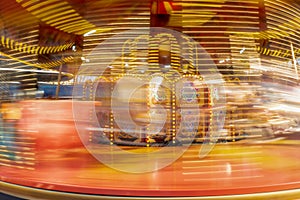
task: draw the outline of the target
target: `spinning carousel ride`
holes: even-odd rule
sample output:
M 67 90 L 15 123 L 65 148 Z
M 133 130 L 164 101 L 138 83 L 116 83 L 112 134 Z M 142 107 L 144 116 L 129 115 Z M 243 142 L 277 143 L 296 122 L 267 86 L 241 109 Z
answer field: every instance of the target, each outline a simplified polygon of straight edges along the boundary
M 218 139 L 221 130 L 224 124 L 225 109 L 224 104 L 225 100 L 221 75 L 216 71 L 209 69 L 213 64 L 206 52 L 190 38 L 177 32 L 159 28 L 151 28 L 147 30 L 134 30 L 132 38 L 123 39 L 129 32 L 120 35 L 102 44 L 96 52 L 92 52 L 88 62 L 82 65 L 77 77 L 77 86 L 82 86 L 84 95 L 80 101 L 99 101 L 95 109 L 96 117 L 91 117 L 90 121 L 95 123 L 91 125 L 90 142 L 102 143 L 151 146 L 152 145 L 178 144 L 194 142 L 214 141 Z M 98 58 L 98 52 L 102 52 L 106 45 L 110 45 L 116 41 L 121 45 L 119 55 L 112 59 L 110 63 L 105 59 Z M 88 70 L 97 63 L 100 67 Z M 75 86 L 74 95 L 78 92 Z

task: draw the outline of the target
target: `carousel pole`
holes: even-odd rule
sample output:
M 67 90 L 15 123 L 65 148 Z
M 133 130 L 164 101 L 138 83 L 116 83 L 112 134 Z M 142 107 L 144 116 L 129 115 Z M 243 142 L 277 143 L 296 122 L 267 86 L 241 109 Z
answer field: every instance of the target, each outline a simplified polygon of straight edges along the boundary
M 59 68 L 58 80 L 56 81 L 58 81 L 56 89 L 55 99 L 59 99 L 60 84 L 61 80 L 62 69 L 63 63 L 62 63 Z

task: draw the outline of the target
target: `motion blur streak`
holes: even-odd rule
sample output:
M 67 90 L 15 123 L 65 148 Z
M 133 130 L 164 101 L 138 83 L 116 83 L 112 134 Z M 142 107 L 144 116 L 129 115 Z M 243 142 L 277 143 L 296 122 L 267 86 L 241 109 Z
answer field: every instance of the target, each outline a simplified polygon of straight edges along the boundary
M 0 9 L 0 192 L 18 195 L 28 199 L 150 199 L 155 197 L 159 199 L 300 199 L 300 91 L 299 76 L 300 54 L 300 0 L 91 0 L 1 0 Z M 98 157 L 110 160 L 115 168 L 111 168 L 104 162 L 99 162 Z M 206 146 L 207 151 L 201 157 L 198 152 Z M 161 163 L 167 160 L 175 160 L 161 167 Z M 219 75 L 217 79 L 206 74 Z M 183 154 L 176 158 L 176 151 Z M 139 82 L 137 89 L 135 82 Z

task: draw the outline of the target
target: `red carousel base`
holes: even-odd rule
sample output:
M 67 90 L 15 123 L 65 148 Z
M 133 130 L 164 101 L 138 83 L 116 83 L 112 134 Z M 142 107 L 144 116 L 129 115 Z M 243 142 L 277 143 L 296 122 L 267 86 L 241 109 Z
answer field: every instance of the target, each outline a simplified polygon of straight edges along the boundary
M 95 195 L 101 195 L 131 197 L 193 197 L 235 195 L 264 193 L 287 190 L 292 190 L 300 188 L 300 145 L 297 138 L 293 138 L 294 145 L 286 145 L 284 139 L 281 144 L 259 143 L 247 143 L 243 141 L 216 145 L 214 149 L 203 159 L 198 158 L 201 144 L 195 144 L 189 147 L 181 157 L 166 167 L 156 171 L 147 173 L 124 173 L 108 167 L 94 158 L 91 154 L 103 154 L 99 151 L 88 152 L 84 147 L 76 131 L 72 114 L 72 105 L 70 101 L 51 102 L 42 100 L 40 101 L 23 101 L 23 117 L 19 122 L 19 130 L 18 134 L 22 136 L 24 140 L 13 160 L 8 160 L 1 155 L 0 160 L 0 191 L 3 191 L 1 184 L 8 183 L 29 187 L 33 190 L 38 189 L 50 191 Z M 121 147 L 136 153 L 145 153 L 161 147 Z M 129 157 L 121 157 L 123 166 L 134 165 L 135 160 Z M 84 120 L 90 111 L 83 106 L 81 111 Z M 171 151 L 163 155 L 166 159 L 174 156 Z M 17 193 L 16 189 L 11 193 Z
M 183 155 L 182 157 L 167 167 L 157 171 L 149 173 L 136 174 L 119 172 L 104 165 L 92 157 L 85 149 L 50 151 L 39 154 L 36 161 L 37 165 L 32 170 L 3 166 L 0 167 L 0 181 L 42 189 L 87 194 L 122 196 L 179 197 L 206 196 L 215 196 L 245 194 L 280 191 L 300 188 L 300 146 L 266 145 L 242 145 L 230 143 L 228 144 L 219 144 L 205 159 L 199 159 L 198 154 L 199 146 L 195 145 L 190 147 Z M 144 151 L 148 148 L 142 148 L 137 151 Z M 129 157 L 128 163 L 132 162 Z

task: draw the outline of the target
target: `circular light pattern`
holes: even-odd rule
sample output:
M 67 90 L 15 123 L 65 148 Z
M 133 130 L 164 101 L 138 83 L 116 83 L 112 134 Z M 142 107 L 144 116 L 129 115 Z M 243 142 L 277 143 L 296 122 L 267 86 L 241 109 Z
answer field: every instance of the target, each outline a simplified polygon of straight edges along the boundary
M 222 78 L 210 57 L 200 45 L 187 36 L 172 30 L 161 28 L 144 28 L 126 31 L 109 38 L 100 44 L 86 57 L 90 62 L 83 64 L 78 72 L 73 93 L 73 110 L 78 132 L 85 146 L 96 159 L 110 167 L 121 171 L 133 173 L 143 173 L 158 170 L 167 166 L 179 158 L 193 141 L 198 129 L 201 110 L 197 102 L 193 104 L 193 100 L 197 95 L 197 91 L 191 84 L 189 80 L 179 73 L 180 68 L 171 66 L 166 70 L 162 69 L 158 59 L 151 57 L 158 49 L 160 45 L 153 45 L 151 41 L 161 42 L 157 37 L 170 38 L 179 48 L 170 48 L 170 55 L 174 56 L 179 53 L 179 59 L 188 60 L 195 70 L 187 73 L 198 73 L 194 80 L 201 81 L 220 92 L 218 98 L 214 97 L 214 103 L 211 108 L 218 117 L 212 116 L 212 124 L 207 135 L 217 138 L 221 129 L 216 120 L 225 117 L 225 98 Z M 108 139 L 113 144 L 117 133 L 120 132 L 133 139 L 149 138 L 151 134 L 172 139 L 162 147 L 156 150 L 142 153 L 134 153 L 126 151 L 116 145 L 95 144 L 84 139 L 86 134 L 86 126 L 82 122 L 81 108 L 84 103 L 90 110 L 90 127 L 97 127 L 98 131 L 109 134 Z M 97 86 L 104 77 L 111 81 L 106 84 L 111 86 L 111 91 L 102 96 L 104 106 L 96 109 L 94 101 L 97 97 Z M 126 65 L 128 72 L 118 64 L 122 56 L 135 54 L 135 58 L 142 56 L 149 62 L 141 62 L 137 60 Z M 154 94 L 161 97 L 157 92 L 165 87 L 165 96 L 170 96 L 172 100 L 166 106 L 159 101 L 151 105 L 150 97 Z M 97 115 L 99 109 L 110 114 L 110 127 L 106 128 L 99 126 Z M 188 129 L 187 142 L 184 146 L 176 145 L 176 126 L 178 135 L 184 126 Z M 83 95 L 81 87 L 87 81 L 91 82 L 94 88 L 88 101 L 84 98 L 77 98 Z M 212 149 L 216 141 L 213 139 L 211 143 L 203 144 L 199 152 L 200 157 L 205 157 Z M 138 51 L 123 46 L 129 41 L 134 41 Z M 181 123 L 176 125 L 176 109 L 181 109 Z M 194 48 L 192 54 L 185 54 L 192 44 Z M 169 122 L 173 128 L 167 130 L 163 129 Z M 173 152 L 170 158 L 163 156 L 169 152 Z M 137 145 L 147 141 L 140 140 Z M 189 86 L 188 90 L 182 88 Z M 192 112 L 195 117 L 190 117 Z M 136 38 L 145 38 L 141 40 Z
M 75 43 L 70 43 L 58 46 L 34 46 L 26 44 L 21 43 L 9 38 L 2 35 L 0 44 L 6 48 L 22 52 L 30 54 L 49 54 L 61 52 L 71 48 L 74 44 Z

